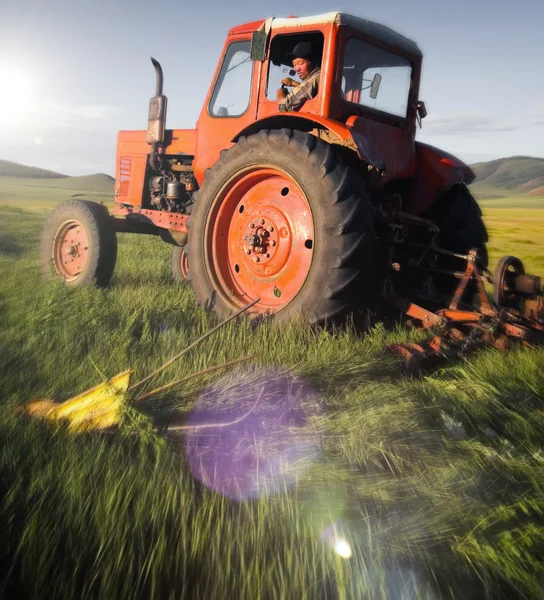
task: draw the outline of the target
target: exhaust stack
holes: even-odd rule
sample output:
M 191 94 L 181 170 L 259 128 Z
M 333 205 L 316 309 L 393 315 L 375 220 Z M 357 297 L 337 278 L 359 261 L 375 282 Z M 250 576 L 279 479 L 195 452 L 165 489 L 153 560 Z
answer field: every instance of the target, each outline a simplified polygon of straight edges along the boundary
M 162 93 L 163 85 L 163 72 L 160 63 L 151 56 L 151 60 L 156 72 L 156 95 L 150 99 L 149 105 L 147 143 L 152 146 L 152 152 L 150 158 L 151 167 L 157 169 L 157 163 L 158 151 L 164 142 L 167 101 L 167 97 Z

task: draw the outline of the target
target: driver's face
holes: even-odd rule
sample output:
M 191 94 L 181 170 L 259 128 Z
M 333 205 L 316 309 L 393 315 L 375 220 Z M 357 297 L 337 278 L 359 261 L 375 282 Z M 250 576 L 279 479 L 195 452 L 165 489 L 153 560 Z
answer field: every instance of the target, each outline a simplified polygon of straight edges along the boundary
M 295 58 L 293 61 L 293 67 L 297 74 L 300 78 L 302 80 L 306 79 L 313 69 L 313 65 L 309 60 L 300 58 Z

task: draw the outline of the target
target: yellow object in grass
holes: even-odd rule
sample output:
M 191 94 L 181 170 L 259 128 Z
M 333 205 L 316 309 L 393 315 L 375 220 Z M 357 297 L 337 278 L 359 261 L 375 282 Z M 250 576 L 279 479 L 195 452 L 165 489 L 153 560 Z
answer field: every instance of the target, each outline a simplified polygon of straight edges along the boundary
M 104 429 L 117 424 L 120 416 L 123 399 L 130 383 L 130 378 L 134 371 L 129 370 L 115 376 L 110 380 L 100 384 L 62 403 L 56 403 L 50 400 L 40 400 L 26 405 L 25 412 L 30 415 L 44 417 L 49 420 L 58 421 L 66 420 L 70 430 L 77 431 L 89 429 Z

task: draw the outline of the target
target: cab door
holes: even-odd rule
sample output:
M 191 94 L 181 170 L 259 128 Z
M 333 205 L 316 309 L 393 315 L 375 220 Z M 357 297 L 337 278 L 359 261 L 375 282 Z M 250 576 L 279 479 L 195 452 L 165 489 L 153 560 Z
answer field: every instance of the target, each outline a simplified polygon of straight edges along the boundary
M 415 122 L 413 92 L 415 88 L 415 78 L 419 71 L 409 57 L 399 54 L 346 32 L 340 57 L 341 91 L 339 100 L 343 105 L 343 114 L 362 158 L 374 166 L 385 170 L 384 176 L 380 179 L 380 186 L 394 179 L 410 178 L 415 172 L 416 165 L 415 148 Z
M 254 122 L 256 114 L 256 91 L 261 63 L 252 61 L 250 57 L 251 39 L 241 39 L 227 40 L 223 53 L 222 58 L 196 126 L 196 152 L 194 166 L 196 179 L 201 185 L 205 170 L 215 164 L 221 151 L 232 146 L 231 141 L 241 129 Z

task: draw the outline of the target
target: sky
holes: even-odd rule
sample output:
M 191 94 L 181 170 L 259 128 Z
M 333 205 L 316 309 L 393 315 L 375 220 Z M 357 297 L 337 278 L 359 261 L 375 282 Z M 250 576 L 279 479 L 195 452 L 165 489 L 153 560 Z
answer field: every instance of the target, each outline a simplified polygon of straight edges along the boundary
M 117 130 L 147 128 L 148 99 L 154 95 L 155 78 L 150 55 L 161 62 L 165 76 L 164 92 L 168 97 L 167 128 L 193 128 L 207 94 L 229 27 L 270 16 L 307 16 L 339 10 L 384 24 L 417 42 L 424 55 L 420 97 L 426 104 L 428 114 L 416 139 L 444 149 L 469 163 L 515 155 L 544 156 L 544 2 L 540 0 L 455 0 L 382 0 L 378 2 L 306 0 L 277 0 L 267 4 L 252 0 L 178 0 L 172 3 L 130 0 L 0 0 L 0 158 L 74 175 L 102 172 L 114 175 Z

